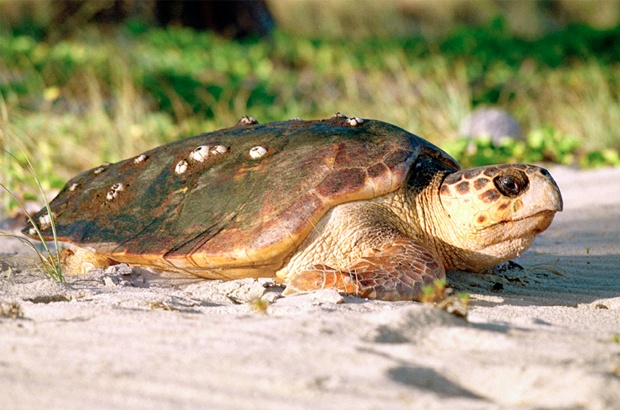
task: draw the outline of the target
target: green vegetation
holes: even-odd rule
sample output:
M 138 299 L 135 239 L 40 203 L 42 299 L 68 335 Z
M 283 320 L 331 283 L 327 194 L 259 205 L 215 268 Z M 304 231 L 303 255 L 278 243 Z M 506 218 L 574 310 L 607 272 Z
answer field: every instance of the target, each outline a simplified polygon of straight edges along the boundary
M 620 165 L 620 156 L 618 150 L 610 148 L 600 150 L 584 151 L 581 141 L 546 125 L 545 127 L 531 131 L 523 141 L 509 138 L 503 139 L 499 145 L 494 144 L 488 136 L 475 139 L 462 138 L 446 143 L 443 148 L 452 154 L 464 168 L 486 165 L 494 163 L 554 163 L 566 165 L 577 165 L 584 168 L 592 168 L 613 165 Z
M 23 161 L 14 150 L 16 140 L 24 145 L 45 193 L 58 189 L 71 175 L 106 161 L 116 161 L 172 140 L 232 125 L 245 113 L 265 122 L 295 117 L 322 118 L 337 112 L 387 121 L 412 131 L 447 149 L 467 165 L 507 161 L 549 161 L 588 167 L 620 163 L 620 29 L 595 30 L 584 26 L 572 26 L 534 41 L 512 37 L 499 19 L 484 27 L 458 30 L 446 38 L 430 40 L 424 38 L 344 40 L 315 40 L 277 32 L 270 38 L 233 41 L 186 29 L 156 29 L 135 23 L 104 30 L 89 25 L 74 35 L 52 43 L 16 30 L 0 33 L 0 145 Z M 458 138 L 458 123 L 474 108 L 487 105 L 503 107 L 515 115 L 528 134 L 524 142 L 507 141 L 498 147 L 485 140 L 470 142 Z M 29 200 L 37 190 L 26 171 L 4 158 L 1 166 L 3 183 L 21 202 Z M 5 199 L 4 208 L 15 208 L 15 200 Z
M 447 298 L 451 290 L 448 286 L 448 283 L 446 279 L 435 279 L 432 284 L 424 286 L 420 298 L 420 302 L 430 304 L 434 304 L 442 301 Z
M 466 318 L 468 313 L 470 298 L 469 294 L 460 292 L 453 295 L 453 289 L 449 287 L 446 279 L 435 279 L 431 285 L 424 286 L 419 301 L 422 303 L 434 305 L 456 316 Z

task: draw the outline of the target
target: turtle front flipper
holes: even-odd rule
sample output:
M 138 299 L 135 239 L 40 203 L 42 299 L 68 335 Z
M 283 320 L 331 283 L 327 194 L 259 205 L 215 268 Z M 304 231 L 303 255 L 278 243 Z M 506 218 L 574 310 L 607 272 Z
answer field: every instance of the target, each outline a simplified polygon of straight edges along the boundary
M 363 257 L 344 269 L 337 269 L 319 264 L 295 274 L 289 279 L 284 295 L 291 295 L 328 288 L 332 288 L 359 297 L 386 300 L 416 300 L 421 296 L 424 286 L 430 285 L 437 279 L 443 279 L 445 275 L 444 268 L 427 248 L 412 239 L 403 237 L 384 243 L 381 248 L 377 249 L 370 255 Z

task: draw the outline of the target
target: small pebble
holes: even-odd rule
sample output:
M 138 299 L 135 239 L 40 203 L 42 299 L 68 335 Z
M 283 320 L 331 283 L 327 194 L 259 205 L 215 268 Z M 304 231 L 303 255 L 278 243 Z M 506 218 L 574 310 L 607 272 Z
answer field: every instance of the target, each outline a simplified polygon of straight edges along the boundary
M 334 289 L 322 289 L 312 293 L 312 298 L 315 303 L 320 304 L 326 303 L 329 304 L 340 304 L 345 302 L 344 298 L 339 292 Z

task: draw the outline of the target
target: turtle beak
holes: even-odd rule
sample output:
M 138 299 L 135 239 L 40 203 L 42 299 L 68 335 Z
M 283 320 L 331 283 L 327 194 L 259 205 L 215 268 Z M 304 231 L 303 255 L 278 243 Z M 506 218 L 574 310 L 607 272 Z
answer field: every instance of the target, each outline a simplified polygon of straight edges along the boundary
M 531 198 L 538 198 L 538 206 L 535 207 L 541 208 L 541 211 L 560 212 L 563 210 L 563 201 L 559 187 L 551 175 L 546 169 L 532 165 L 532 172 L 529 173 L 530 182 L 532 190 L 537 191 Z

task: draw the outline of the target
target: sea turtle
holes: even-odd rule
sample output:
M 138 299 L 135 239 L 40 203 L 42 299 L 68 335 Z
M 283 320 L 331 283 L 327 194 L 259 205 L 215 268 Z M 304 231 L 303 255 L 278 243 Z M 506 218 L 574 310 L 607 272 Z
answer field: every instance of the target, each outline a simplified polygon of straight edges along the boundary
M 548 228 L 556 212 L 563 210 L 560 191 L 548 171 L 535 165 L 498 165 L 462 170 L 453 158 L 424 139 L 384 122 L 337 114 L 326 120 L 308 121 L 294 120 L 261 124 L 251 117 L 244 117 L 236 126 L 167 144 L 114 164 L 106 164 L 73 177 L 50 204 L 52 219 L 44 207 L 32 219 L 49 239 L 53 219 L 58 239 L 78 246 L 64 255 L 68 262 L 77 259 L 79 266 L 93 267 L 121 262 L 168 271 L 185 272 L 213 279 L 233 279 L 249 277 L 276 277 L 287 285 L 285 294 L 329 288 L 363 297 L 391 300 L 417 299 L 423 286 L 445 276 L 447 270 L 481 271 L 512 258 L 527 250 L 537 234 Z M 36 238 L 31 225 L 23 233 Z

